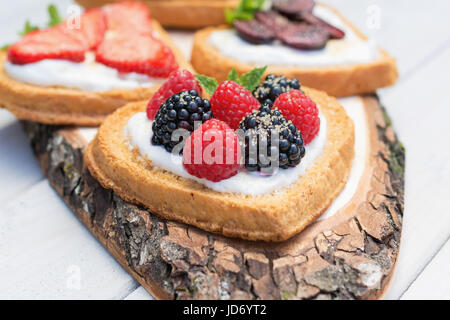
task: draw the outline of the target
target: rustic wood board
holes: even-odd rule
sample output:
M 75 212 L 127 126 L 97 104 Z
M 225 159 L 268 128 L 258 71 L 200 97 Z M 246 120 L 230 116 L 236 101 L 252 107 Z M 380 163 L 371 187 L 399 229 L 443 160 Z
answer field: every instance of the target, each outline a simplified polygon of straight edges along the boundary
M 376 97 L 370 96 L 364 98 L 370 137 L 368 161 L 357 191 L 350 202 L 329 218 L 318 221 L 290 240 L 272 244 L 231 239 L 211 234 L 192 227 L 158 218 L 141 207 L 126 203 L 110 190 L 103 189 L 91 176 L 83 162 L 83 151 L 86 146 L 86 141 L 75 128 L 49 126 L 28 122 L 23 123 L 41 167 L 51 184 L 77 216 L 133 277 L 158 299 L 368 299 L 379 298 L 386 288 L 392 275 L 398 255 L 402 225 L 404 186 L 404 149 L 395 134 L 385 110 L 380 105 Z

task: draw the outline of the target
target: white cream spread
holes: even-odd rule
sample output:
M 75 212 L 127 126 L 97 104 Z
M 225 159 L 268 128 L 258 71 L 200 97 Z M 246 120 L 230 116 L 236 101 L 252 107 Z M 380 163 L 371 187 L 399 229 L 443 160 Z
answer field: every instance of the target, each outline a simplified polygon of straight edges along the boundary
M 318 220 L 330 217 L 347 204 L 351 200 L 357 189 L 364 171 L 366 163 L 368 149 L 368 134 L 367 121 L 365 111 L 363 104 L 362 98 L 358 97 L 351 97 L 339 99 L 339 101 L 346 111 L 349 117 L 353 120 L 355 133 L 355 142 L 354 146 L 355 150 L 355 154 L 352 165 L 351 171 L 346 184 L 344 188 L 339 195 L 334 200 L 327 210 L 322 214 Z
M 50 59 L 43 60 L 33 63 L 22 65 L 17 65 L 10 62 L 6 61 L 4 65 L 5 70 L 9 77 L 18 81 L 38 86 L 58 86 L 73 89 L 79 89 L 88 92 L 100 92 L 117 89 L 134 89 L 140 87 L 146 88 L 157 84 L 161 84 L 165 79 L 157 78 L 153 78 L 143 74 L 133 73 L 121 73 L 115 69 L 96 62 L 94 52 L 87 52 L 85 61 L 78 63 L 66 60 Z
M 210 44 L 217 48 L 223 55 L 242 62 L 257 65 L 299 66 L 304 67 L 322 67 L 340 65 L 363 64 L 370 63 L 379 57 L 379 51 L 374 40 L 363 40 L 343 21 L 333 11 L 326 7 L 318 5 L 314 9 L 314 14 L 331 24 L 343 30 L 346 34 L 343 39 L 328 41 L 327 45 L 322 49 L 309 51 L 292 48 L 277 42 L 270 44 L 252 44 L 240 38 L 237 34 L 235 30 L 222 30 L 212 32 L 209 38 Z
M 160 146 L 155 146 L 151 144 L 152 130 L 151 128 L 152 122 L 147 118 L 146 113 L 142 112 L 136 114 L 130 118 L 124 129 L 124 134 L 128 139 L 131 148 L 137 148 L 142 157 L 151 161 L 152 165 L 157 168 L 169 171 L 179 176 L 192 179 L 218 192 L 226 192 L 256 195 L 261 195 L 277 191 L 297 181 L 299 177 L 305 174 L 308 168 L 312 166 L 317 157 L 321 155 L 326 143 L 326 118 L 320 115 L 321 124 L 319 134 L 305 147 L 306 153 L 300 164 L 294 168 L 284 169 L 280 169 L 274 174 L 270 176 L 264 176 L 255 172 L 250 172 L 243 170 L 236 175 L 228 179 L 217 182 L 212 182 L 205 179 L 200 179 L 189 174 L 182 165 L 182 157 L 168 152 Z

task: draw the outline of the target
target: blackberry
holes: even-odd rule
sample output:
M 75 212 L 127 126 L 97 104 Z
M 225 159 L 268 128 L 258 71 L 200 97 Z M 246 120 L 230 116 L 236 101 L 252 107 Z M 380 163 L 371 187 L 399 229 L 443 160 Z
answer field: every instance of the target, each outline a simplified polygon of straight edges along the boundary
M 267 174 L 272 174 L 278 167 L 284 169 L 297 166 L 301 161 L 305 154 L 304 142 L 301 133 L 292 122 L 283 117 L 282 112 L 277 109 L 271 109 L 271 104 L 264 104 L 259 110 L 255 110 L 243 119 L 239 127 L 243 131 L 245 143 L 245 167 L 250 171 L 260 171 Z
M 151 141 L 153 145 L 163 145 L 168 152 L 172 152 L 174 146 L 183 141 L 183 137 L 181 137 L 176 141 L 172 141 L 172 133 L 178 129 L 185 129 L 192 133 L 195 130 L 194 126 L 195 122 L 203 123 L 209 120 L 213 117 L 212 113 L 210 109 L 211 106 L 209 101 L 201 98 L 196 90 L 181 91 L 167 99 L 164 104 L 161 105 L 155 116 L 152 126 L 153 135 Z
M 277 76 L 274 74 L 269 74 L 261 84 L 257 86 L 253 92 L 253 94 L 258 101 L 263 104 L 268 100 L 272 101 L 273 104 L 277 97 L 283 93 L 296 89 L 296 90 L 300 90 L 300 84 L 298 80 L 294 78 L 288 79 L 283 76 Z

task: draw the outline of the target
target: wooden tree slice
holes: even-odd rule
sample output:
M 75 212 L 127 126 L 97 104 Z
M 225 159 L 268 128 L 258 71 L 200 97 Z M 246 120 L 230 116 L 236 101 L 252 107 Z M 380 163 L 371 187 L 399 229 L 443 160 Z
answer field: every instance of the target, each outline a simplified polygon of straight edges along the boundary
M 292 239 L 281 243 L 264 243 L 231 239 L 208 233 L 193 227 L 159 218 L 141 207 L 126 203 L 110 190 L 103 189 L 90 175 L 83 162 L 83 151 L 87 143 L 76 128 L 55 127 L 28 122 L 23 123 L 30 138 L 32 146 L 44 172 L 52 185 L 79 218 L 131 275 L 158 299 L 368 299 L 379 298 L 387 286 L 393 272 L 398 255 L 404 203 L 404 149 L 397 139 L 385 110 L 380 105 L 376 97 L 369 96 L 364 98 L 370 137 L 368 160 L 357 191 L 350 202 L 331 217 L 317 221 Z

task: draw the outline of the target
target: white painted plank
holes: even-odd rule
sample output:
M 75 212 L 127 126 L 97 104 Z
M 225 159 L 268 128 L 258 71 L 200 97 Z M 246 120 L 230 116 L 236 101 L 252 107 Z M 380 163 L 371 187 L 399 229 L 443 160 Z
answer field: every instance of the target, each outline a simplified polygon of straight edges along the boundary
M 121 299 L 126 296 L 138 286 L 137 282 L 124 270 L 79 221 L 48 184 L 43 180 L 0 211 L 0 277 L 1 288 L 0 293 L 0 299 Z
M 397 60 L 401 76 L 411 72 L 428 57 L 440 49 L 444 44 L 450 42 L 450 21 L 446 13 L 450 11 L 450 1 L 444 0 L 425 1 L 415 0 L 345 0 L 321 0 L 321 2 L 327 3 L 337 8 L 366 35 L 376 39 L 380 46 L 388 50 Z M 369 27 L 376 25 L 372 23 L 378 9 L 380 13 L 380 29 Z
M 0 201 L 2 203 L 13 198 L 36 183 L 44 178 L 37 162 L 29 146 L 29 142 L 19 122 L 12 114 L 5 110 L 0 109 Z M 27 19 L 33 24 L 43 26 L 48 22 L 47 6 L 55 1 L 45 1 L 21 0 L 8 3 L 8 8 L 0 11 L 0 46 L 13 42 L 19 38 L 18 32 L 23 29 L 24 24 Z M 66 12 L 69 5 L 73 5 L 73 0 L 61 0 L 56 3 L 62 13 Z
M 154 300 L 154 298 L 141 286 L 138 287 L 138 288 L 131 293 L 126 297 L 125 296 L 125 300 Z
M 44 178 L 40 168 L 33 154 L 29 145 L 29 141 L 20 123 L 12 114 L 5 110 L 0 109 L 0 198 L 0 203 L 4 203 L 30 187 Z
M 400 299 L 407 300 L 422 300 L 426 299 L 443 300 L 450 300 L 450 268 L 449 264 L 450 260 L 450 243 L 448 240 L 445 245 L 427 267 L 412 284 Z
M 25 21 L 29 20 L 32 25 L 36 25 L 44 28 L 48 22 L 47 8 L 49 4 L 55 4 L 59 10 L 62 16 L 67 16 L 69 6 L 75 5 L 74 1 L 70 0 L 42 0 L 38 1 L 34 0 L 17 0 L 15 1 L 9 1 L 7 6 L 3 3 L 4 6 L 0 12 L 0 46 L 13 42 L 19 39 L 18 31 L 23 30 Z
M 450 116 L 450 90 L 448 90 L 448 72 L 450 68 L 450 46 L 430 63 L 417 70 L 413 77 L 398 85 L 394 91 L 383 99 L 393 120 L 396 129 L 406 148 L 406 189 L 405 210 L 401 249 L 397 269 L 392 282 L 391 288 L 386 297 L 392 299 L 397 299 L 425 267 L 438 250 L 450 236 L 450 217 L 448 210 L 450 203 L 450 151 L 447 140 L 450 135 L 450 127 L 448 123 Z

